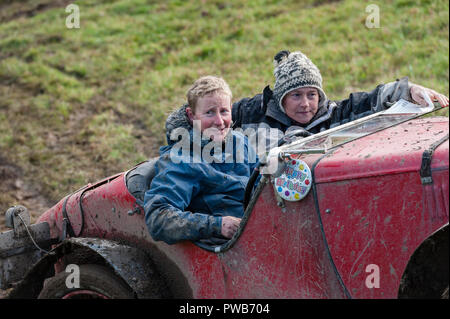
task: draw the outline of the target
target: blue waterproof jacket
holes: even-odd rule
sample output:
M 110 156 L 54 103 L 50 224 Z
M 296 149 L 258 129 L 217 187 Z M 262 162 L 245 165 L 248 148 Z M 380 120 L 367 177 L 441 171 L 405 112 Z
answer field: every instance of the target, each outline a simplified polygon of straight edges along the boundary
M 184 240 L 196 241 L 207 238 L 217 245 L 227 241 L 221 234 L 222 216 L 232 216 L 240 218 L 243 216 L 243 204 L 245 188 L 251 174 L 257 163 L 257 157 L 245 136 L 237 132 L 229 131 L 228 142 L 232 137 L 233 145 L 231 149 L 222 144 L 222 152 L 218 152 L 211 148 L 211 140 L 201 140 L 201 147 L 193 147 L 193 131 L 191 128 L 189 150 L 183 154 L 183 150 L 177 145 L 179 141 L 160 148 L 160 157 L 156 164 L 156 174 L 152 181 L 150 189 L 145 193 L 144 201 L 145 219 L 149 232 L 154 240 L 161 240 L 169 244 Z M 215 154 L 216 160 L 212 162 L 205 156 L 198 156 L 200 152 L 204 154 Z

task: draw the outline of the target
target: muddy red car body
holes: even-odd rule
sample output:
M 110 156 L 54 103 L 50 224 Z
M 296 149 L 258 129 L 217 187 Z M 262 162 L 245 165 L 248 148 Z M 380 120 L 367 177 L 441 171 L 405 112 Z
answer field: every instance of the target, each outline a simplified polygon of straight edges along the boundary
M 35 298 L 40 294 L 45 280 L 63 272 L 69 264 L 98 264 L 108 269 L 138 298 L 165 297 L 198 298 L 368 298 L 437 297 L 448 287 L 449 156 L 448 117 L 412 119 L 329 148 L 322 154 L 309 154 L 297 151 L 304 146 L 294 143 L 285 146 L 284 151 L 292 153 L 290 158 L 303 160 L 311 169 L 313 184 L 305 199 L 293 202 L 280 199 L 274 190 L 272 176 L 268 175 L 261 180 L 248 205 L 239 231 L 232 240 L 223 246 L 205 248 L 188 241 L 173 245 L 152 241 L 145 224 L 143 209 L 127 187 L 128 179 L 135 169 L 113 176 L 92 185 L 88 185 L 63 199 L 40 217 L 36 224 L 48 224 L 48 235 L 40 242 L 53 250 L 49 253 L 35 250 L 28 266 L 19 275 L 4 265 L 15 256 L 13 248 L 3 249 L 3 288 L 16 281 L 10 297 Z M 35 245 L 26 240 L 29 250 Z M 73 233 L 66 226 L 70 222 Z

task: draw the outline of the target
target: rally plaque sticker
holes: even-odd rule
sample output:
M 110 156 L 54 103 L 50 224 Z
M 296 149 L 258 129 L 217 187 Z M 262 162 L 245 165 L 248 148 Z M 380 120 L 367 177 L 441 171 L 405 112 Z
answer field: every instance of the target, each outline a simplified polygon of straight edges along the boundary
M 290 201 L 298 201 L 304 198 L 308 193 L 311 187 L 312 181 L 312 175 L 310 170 L 308 166 L 305 162 L 301 160 L 295 159 L 288 162 L 281 176 L 277 177 L 274 182 L 275 184 L 275 188 L 279 195 L 284 199 Z

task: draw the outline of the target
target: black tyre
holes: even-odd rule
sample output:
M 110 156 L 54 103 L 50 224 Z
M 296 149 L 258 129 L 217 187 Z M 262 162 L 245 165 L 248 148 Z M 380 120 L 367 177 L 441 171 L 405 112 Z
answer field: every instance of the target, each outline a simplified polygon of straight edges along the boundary
M 448 295 L 448 290 L 445 292 L 448 287 L 449 279 L 449 227 L 445 226 L 423 242 L 416 250 L 410 259 L 401 280 L 398 297 L 402 299 L 408 298 L 419 299 L 439 299 Z
M 46 281 L 42 290 L 38 297 L 40 299 L 133 299 L 134 295 L 131 289 L 121 278 L 116 275 L 107 267 L 93 264 L 79 265 L 79 284 L 77 288 L 68 288 L 66 282 L 67 278 L 72 273 L 61 272 Z

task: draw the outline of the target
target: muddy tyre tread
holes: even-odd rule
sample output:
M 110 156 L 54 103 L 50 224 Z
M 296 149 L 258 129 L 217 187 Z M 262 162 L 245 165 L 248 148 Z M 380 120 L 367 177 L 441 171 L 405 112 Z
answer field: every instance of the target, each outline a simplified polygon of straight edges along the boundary
M 131 289 L 121 278 L 114 274 L 112 270 L 104 266 L 92 264 L 79 265 L 80 275 L 80 288 L 67 288 L 66 283 L 66 278 L 72 273 L 61 272 L 46 281 L 43 288 L 38 297 L 40 299 L 60 299 L 69 293 L 79 290 L 87 290 L 94 291 L 107 297 L 113 299 L 131 299 L 135 297 Z

